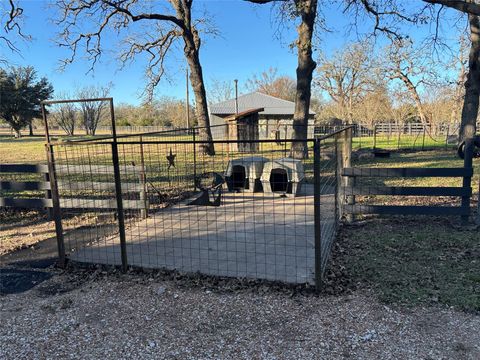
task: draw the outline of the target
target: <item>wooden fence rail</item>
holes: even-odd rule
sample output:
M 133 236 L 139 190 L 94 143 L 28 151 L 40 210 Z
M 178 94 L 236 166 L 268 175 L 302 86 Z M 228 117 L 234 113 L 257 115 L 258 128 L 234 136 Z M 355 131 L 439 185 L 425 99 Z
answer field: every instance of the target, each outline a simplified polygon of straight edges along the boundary
M 29 209 L 49 209 L 53 206 L 51 198 L 51 185 L 48 179 L 49 170 L 47 165 L 25 164 L 0 164 L 0 174 L 41 174 L 44 181 L 0 181 L 0 191 L 5 192 L 11 192 L 20 194 L 25 191 L 45 191 L 45 198 L 26 198 L 21 196 L 7 197 L 0 197 L 0 207 L 26 208 Z M 60 205 L 62 209 L 101 209 L 112 210 L 117 208 L 115 197 L 109 199 L 85 198 L 60 198 Z M 123 187 L 125 193 L 139 193 L 139 200 L 123 200 L 124 209 L 141 210 L 145 215 L 148 211 L 148 203 L 146 200 L 146 193 L 145 176 L 138 176 L 140 182 L 128 182 L 122 183 Z M 57 184 L 60 191 L 115 191 L 115 183 L 111 182 L 67 180 L 58 180 Z M 90 179 L 93 174 L 113 174 L 113 166 L 109 165 L 56 165 L 56 172 L 59 174 L 87 174 Z M 141 171 L 133 166 L 126 166 L 121 168 L 122 172 L 129 173 L 137 173 L 141 175 Z
M 349 200 L 343 208 L 344 212 L 351 215 L 362 214 L 414 215 L 418 214 L 429 215 L 459 215 L 466 224 L 470 213 L 470 199 L 472 195 L 471 181 L 473 174 L 472 160 L 473 156 L 473 141 L 470 141 L 465 152 L 464 167 L 460 168 L 363 168 L 347 167 L 342 170 L 342 176 L 352 180 L 349 186 L 344 186 L 343 195 Z M 416 196 L 452 196 L 461 198 L 461 206 L 408 206 L 386 205 L 363 205 L 355 203 L 355 198 L 358 195 Z M 369 177 L 392 178 L 438 177 L 445 178 L 457 177 L 464 179 L 461 187 L 420 187 L 356 186 L 356 179 L 360 177 Z

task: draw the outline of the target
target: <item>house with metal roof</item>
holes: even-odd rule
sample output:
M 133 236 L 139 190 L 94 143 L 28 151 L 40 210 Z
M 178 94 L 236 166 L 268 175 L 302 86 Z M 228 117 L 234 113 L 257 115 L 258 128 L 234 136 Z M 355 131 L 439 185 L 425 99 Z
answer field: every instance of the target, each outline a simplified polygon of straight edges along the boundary
M 258 92 L 254 92 L 238 96 L 238 106 L 235 98 L 231 99 L 215 104 L 210 105 L 210 123 L 213 128 L 212 134 L 215 139 L 223 136 L 223 132 L 213 130 L 220 125 L 225 125 L 229 117 L 237 113 L 242 113 L 249 110 L 263 108 L 259 113 L 259 120 L 258 122 L 260 139 L 273 138 L 283 139 L 286 138 L 291 138 L 293 130 L 293 118 L 295 107 L 295 102 L 285 100 Z M 313 137 L 315 112 L 310 109 L 308 132 L 308 137 Z

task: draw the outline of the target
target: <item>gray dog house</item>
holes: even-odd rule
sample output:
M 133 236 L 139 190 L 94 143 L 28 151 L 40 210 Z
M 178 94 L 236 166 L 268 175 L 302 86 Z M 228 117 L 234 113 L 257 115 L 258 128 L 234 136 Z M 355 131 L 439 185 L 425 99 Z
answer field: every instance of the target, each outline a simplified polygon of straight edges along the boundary
M 289 158 L 276 159 L 278 160 L 269 161 L 264 164 L 263 171 L 261 177 L 261 181 L 264 193 L 277 193 L 286 195 L 297 196 L 300 192 L 302 184 L 304 180 L 304 170 L 302 161 L 300 160 Z
M 229 191 L 239 190 L 251 192 L 260 191 L 261 189 L 261 184 L 260 179 L 263 171 L 264 163 L 269 160 L 263 157 L 242 157 L 244 158 L 233 159 L 229 161 L 225 174 L 227 185 Z

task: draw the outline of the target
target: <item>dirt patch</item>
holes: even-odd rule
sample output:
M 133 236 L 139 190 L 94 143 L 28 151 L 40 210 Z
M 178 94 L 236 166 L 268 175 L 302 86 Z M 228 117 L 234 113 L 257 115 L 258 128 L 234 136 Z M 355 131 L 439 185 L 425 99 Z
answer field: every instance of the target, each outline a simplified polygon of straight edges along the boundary
M 48 239 L 56 238 L 54 221 L 48 220 L 47 216 L 43 211 L 10 209 L 0 209 L 0 256 L 22 249 L 33 248 L 35 251 L 35 245 L 40 243 Z M 74 232 L 80 232 L 87 228 L 102 224 L 102 220 L 99 220 L 101 214 L 95 214 L 85 213 L 87 214 L 71 215 L 62 220 L 63 230 L 68 233 Z
M 35 211 L 22 211 L 3 209 L 0 212 L 0 255 L 2 255 L 20 249 L 29 247 L 39 242 L 55 236 L 55 227 L 53 221 L 48 221 L 45 214 Z

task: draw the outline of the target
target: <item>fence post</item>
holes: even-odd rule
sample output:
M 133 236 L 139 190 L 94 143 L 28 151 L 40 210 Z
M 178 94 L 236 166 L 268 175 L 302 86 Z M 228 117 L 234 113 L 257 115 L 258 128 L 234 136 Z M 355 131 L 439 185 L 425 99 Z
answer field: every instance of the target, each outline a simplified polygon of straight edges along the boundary
M 314 140 L 314 222 L 315 244 L 315 281 L 316 291 L 321 292 L 323 278 L 322 267 L 322 251 L 321 247 L 322 243 L 321 234 L 321 230 L 320 195 L 321 191 L 320 166 L 320 141 L 318 138 Z
M 465 141 L 464 154 L 464 169 L 473 169 L 473 165 L 474 139 L 468 139 Z M 467 196 L 462 196 L 461 205 L 462 209 L 467 209 L 467 214 L 461 216 L 461 220 L 463 225 L 467 225 L 468 223 L 470 212 L 470 201 L 471 195 Z M 463 176 L 463 182 L 462 187 L 465 189 L 471 189 L 471 182 L 472 176 Z
M 46 144 L 47 149 L 49 176 L 51 192 L 53 219 L 54 219 L 56 236 L 57 240 L 57 246 L 59 257 L 59 265 L 61 268 L 65 267 L 66 258 L 63 231 L 63 227 L 61 217 L 61 211 L 59 198 L 58 185 L 55 174 L 54 154 L 53 145 L 49 143 Z
M 140 200 L 143 201 L 144 207 L 141 211 L 141 217 L 143 218 L 147 218 L 148 216 L 148 202 L 147 195 L 146 174 L 144 157 L 143 138 L 140 134 L 140 145 L 141 167 L 141 171 L 140 178 L 142 187 L 140 192 L 139 195 Z
M 197 189 L 196 182 L 197 177 L 196 172 L 196 136 L 195 127 L 192 127 L 193 141 L 193 159 L 194 165 L 193 163 L 194 181 L 194 191 L 198 190 Z
M 125 229 L 124 214 L 122 194 L 121 183 L 121 177 L 119 164 L 118 149 L 114 114 L 113 99 L 110 99 L 110 112 L 112 128 L 112 141 L 111 145 L 115 184 L 115 191 L 117 207 L 117 212 L 119 232 L 120 246 L 121 253 L 122 271 L 126 272 L 128 267 Z
M 352 129 L 348 127 L 343 133 L 342 156 L 342 167 L 340 170 L 340 175 L 343 168 L 351 167 L 352 145 Z M 350 177 L 345 177 L 343 181 L 344 187 L 343 192 L 347 188 L 352 188 L 354 184 L 355 179 Z M 355 195 L 350 195 L 345 198 L 348 205 L 355 205 Z M 354 222 L 355 218 L 353 214 L 347 214 L 347 222 Z M 343 208 L 343 204 L 339 205 Z
M 61 217 L 61 212 L 58 188 L 58 186 L 55 174 L 54 151 L 53 146 L 50 141 L 49 128 L 47 118 L 47 113 L 44 102 L 41 105 L 42 116 L 45 128 L 46 148 L 50 185 L 51 189 L 53 213 L 57 243 L 57 247 L 59 256 L 59 266 L 63 268 L 66 262 L 65 249 L 63 231 L 63 227 Z
M 359 141 L 359 147 L 357 148 L 362 149 L 362 125 L 360 124 L 356 124 L 356 130 L 357 128 L 356 137 L 358 137 Z

